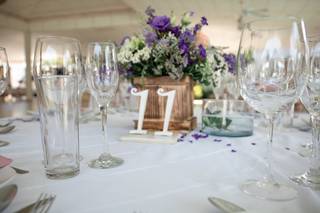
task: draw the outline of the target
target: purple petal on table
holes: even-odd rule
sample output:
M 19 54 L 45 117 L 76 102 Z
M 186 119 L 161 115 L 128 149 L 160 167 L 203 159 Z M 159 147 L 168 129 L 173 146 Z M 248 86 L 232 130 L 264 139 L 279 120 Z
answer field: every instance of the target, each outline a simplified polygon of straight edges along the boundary
M 238 152 L 236 150 L 232 149 L 231 152 L 236 153 L 234 152 Z
M 193 143 L 193 141 L 191 140 L 188 141 L 191 143 Z
M 177 142 L 183 142 L 184 140 L 180 138 L 179 139 L 178 137 Z
M 221 142 L 223 140 L 219 139 L 215 139 L 212 141 L 217 142 Z
M 256 143 L 251 143 L 251 145 L 256 145 Z
M 231 144 L 229 143 L 227 144 L 225 145 L 227 146 L 231 146 Z
M 207 138 L 209 135 L 206 133 L 197 132 L 191 135 L 195 140 Z
M 179 139 L 183 139 L 188 135 L 186 133 L 182 133 L 179 138 Z
M 289 147 L 285 147 L 286 150 L 290 150 L 290 148 Z

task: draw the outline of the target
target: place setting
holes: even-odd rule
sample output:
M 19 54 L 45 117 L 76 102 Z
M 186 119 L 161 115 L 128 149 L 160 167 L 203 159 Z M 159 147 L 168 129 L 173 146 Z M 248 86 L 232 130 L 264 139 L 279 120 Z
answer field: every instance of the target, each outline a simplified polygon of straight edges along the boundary
M 44 9 L 41 14 L 35 8 L 33 17 L 29 10 L 20 14 L 13 7 L 20 2 L 0 1 L 0 17 L 10 15 L 11 22 L 23 25 L 24 63 L 17 64 L 21 57 L 14 52 L 9 37 L 4 38 L 0 35 L 0 64 L 0 212 L 34 213 L 39 212 L 217 212 L 307 212 L 320 212 L 319 196 L 320 184 L 320 37 L 317 24 L 311 22 L 304 9 L 299 14 L 291 8 L 305 8 L 294 1 L 283 15 L 275 13 L 270 5 L 277 6 L 276 1 L 264 2 L 265 8 L 258 9 L 248 1 L 216 3 L 187 1 L 185 5 L 181 2 L 162 2 L 149 6 L 150 2 L 140 1 L 136 6 L 129 2 L 94 1 L 88 5 L 80 1 L 75 5 L 65 2 L 65 8 L 55 2 L 51 4 L 52 16 L 40 0 L 37 4 Z M 34 0 L 30 0 L 28 9 L 36 6 Z M 14 22 L 27 15 L 23 23 Z M 222 4 L 233 13 L 220 9 Z M 215 7 L 220 8 L 219 14 L 213 14 Z M 105 8 L 114 5 L 116 10 Z M 319 5 L 312 1 L 313 8 Z

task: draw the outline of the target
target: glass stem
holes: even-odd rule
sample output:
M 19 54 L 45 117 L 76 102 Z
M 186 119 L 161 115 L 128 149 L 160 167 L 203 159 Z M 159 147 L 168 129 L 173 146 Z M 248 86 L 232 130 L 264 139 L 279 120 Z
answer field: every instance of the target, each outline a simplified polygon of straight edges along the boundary
M 268 122 L 269 126 L 269 139 L 267 143 L 266 161 L 267 167 L 267 173 L 266 180 L 270 182 L 274 182 L 274 178 L 272 168 L 273 163 L 272 150 L 273 152 L 272 147 L 273 142 L 274 126 L 275 114 L 270 114 L 272 115 L 266 115 L 266 118 Z
M 110 154 L 110 150 L 109 145 L 107 138 L 107 106 L 100 106 L 100 110 L 102 118 L 102 129 L 104 144 L 104 150 L 103 155 L 108 155 Z
M 312 131 L 312 153 L 310 161 L 311 165 L 311 169 L 320 170 L 320 117 L 318 117 L 311 115 Z

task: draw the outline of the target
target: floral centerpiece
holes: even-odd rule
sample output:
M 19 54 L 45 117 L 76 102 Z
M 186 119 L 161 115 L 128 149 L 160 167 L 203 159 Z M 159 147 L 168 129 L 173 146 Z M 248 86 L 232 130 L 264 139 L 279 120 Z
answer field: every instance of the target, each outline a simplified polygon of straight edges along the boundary
M 179 21 L 172 13 L 171 16 L 157 16 L 154 9 L 148 7 L 145 12 L 147 17 L 142 34 L 124 38 L 118 54 L 118 60 L 122 69 L 126 71 L 126 76 L 133 79 L 134 86 L 149 88 L 149 95 L 144 124 L 144 128 L 151 129 L 162 129 L 162 120 L 165 110 L 165 100 L 156 96 L 156 89 L 160 87 L 169 90 L 176 89 L 176 96 L 171 119 L 169 129 L 193 129 L 196 124 L 196 120 L 193 116 L 193 96 L 192 92 L 193 82 L 197 82 L 214 87 L 216 84 L 217 77 L 222 70 L 220 61 L 215 60 L 218 58 L 223 60 L 222 53 L 215 48 L 211 48 L 209 56 L 207 52 L 208 44 L 199 41 L 200 30 L 209 23 L 204 16 L 199 22 L 192 26 L 191 19 L 193 12 L 186 12 Z M 227 69 L 225 62 L 224 69 Z
M 200 22 L 192 26 L 190 19 L 193 15 L 193 12 L 188 12 L 184 14 L 179 22 L 176 21 L 176 17 L 171 14 L 171 17 L 165 16 L 156 16 L 154 9 L 148 7 L 146 11 L 147 18 L 145 27 L 143 31 L 143 35 L 137 35 L 125 38 L 119 52 L 118 57 L 120 64 L 127 72 L 127 77 L 144 77 L 167 76 L 175 80 L 179 80 L 185 76 L 190 76 L 195 81 L 208 85 L 210 84 L 215 85 L 215 78 L 216 74 L 213 68 L 215 61 L 209 61 L 207 58 L 206 44 L 202 44 L 197 41 L 198 34 L 202 28 L 208 24 L 206 17 L 201 17 Z M 220 53 L 217 50 L 216 54 Z

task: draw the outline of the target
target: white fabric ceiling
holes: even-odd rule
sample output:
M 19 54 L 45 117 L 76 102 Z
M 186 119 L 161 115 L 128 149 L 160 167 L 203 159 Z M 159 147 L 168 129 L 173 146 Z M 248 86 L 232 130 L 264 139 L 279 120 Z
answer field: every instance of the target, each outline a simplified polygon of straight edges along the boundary
M 320 30 L 319 18 L 320 10 L 320 0 L 160 0 L 73 0 L 6 0 L 0 7 L 0 45 L 7 48 L 10 60 L 17 61 L 24 61 L 23 40 L 23 31 L 27 30 L 32 32 L 32 40 L 40 34 L 61 35 L 75 37 L 79 39 L 84 46 L 87 42 L 95 40 L 111 40 L 120 41 L 123 36 L 141 31 L 142 18 L 145 8 L 150 5 L 154 7 L 159 14 L 168 14 L 172 11 L 179 15 L 186 11 L 193 11 L 196 13 L 195 20 L 201 16 L 207 16 L 210 26 L 204 30 L 210 38 L 212 44 L 224 46 L 230 46 L 230 51 L 235 51 L 239 38 L 239 18 L 242 14 L 245 19 L 252 19 L 260 16 L 269 15 L 291 15 L 305 18 L 309 31 L 313 33 Z

